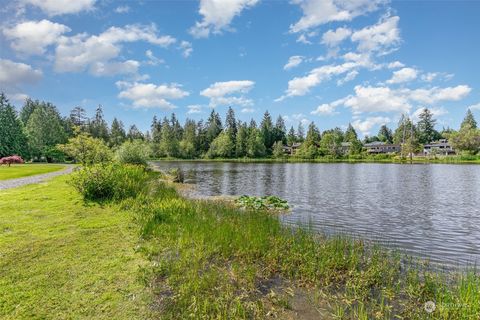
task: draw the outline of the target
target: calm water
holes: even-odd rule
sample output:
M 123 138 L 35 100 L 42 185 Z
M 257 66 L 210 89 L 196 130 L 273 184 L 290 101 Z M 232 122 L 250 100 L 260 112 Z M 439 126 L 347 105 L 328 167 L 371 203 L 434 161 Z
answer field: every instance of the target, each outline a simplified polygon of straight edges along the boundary
M 330 233 L 342 232 L 374 240 L 417 256 L 428 257 L 432 261 L 452 265 L 464 265 L 480 262 L 480 165 L 455 165 L 343 164 L 295 163 L 267 164 L 247 163 L 177 162 L 162 162 L 155 163 L 160 169 L 181 168 L 196 186 L 196 192 L 200 195 L 277 195 L 288 200 L 292 208 L 292 213 L 281 218 L 286 222 L 294 224 L 303 223 L 309 224 L 315 229 Z

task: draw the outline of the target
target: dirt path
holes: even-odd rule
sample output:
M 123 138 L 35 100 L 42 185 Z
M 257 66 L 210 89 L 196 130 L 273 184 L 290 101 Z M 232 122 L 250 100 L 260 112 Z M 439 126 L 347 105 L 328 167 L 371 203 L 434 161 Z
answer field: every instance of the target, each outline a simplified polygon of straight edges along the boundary
M 13 179 L 5 180 L 0 180 L 0 190 L 13 188 L 29 184 L 39 183 L 49 178 L 70 173 L 74 167 L 73 165 L 65 165 L 65 168 L 58 171 L 51 172 L 49 173 L 36 175 L 25 177 Z

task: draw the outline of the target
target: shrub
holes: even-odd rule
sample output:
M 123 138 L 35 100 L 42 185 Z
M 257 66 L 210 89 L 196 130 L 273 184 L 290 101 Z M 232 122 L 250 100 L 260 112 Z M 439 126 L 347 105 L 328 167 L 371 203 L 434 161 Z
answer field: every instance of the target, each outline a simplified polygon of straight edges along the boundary
M 129 198 L 133 198 L 144 191 L 148 185 L 149 175 L 143 166 L 127 165 L 113 163 L 106 165 L 100 165 L 98 164 L 81 168 L 73 173 L 70 182 L 82 195 L 85 200 L 99 201 L 118 200 Z
M 76 161 L 84 165 L 89 165 L 97 163 L 102 163 L 110 161 L 112 159 L 112 155 L 111 151 L 108 147 L 103 140 L 91 137 L 88 133 L 80 133 L 75 137 L 69 139 L 67 144 L 61 145 L 57 145 L 58 149 L 65 153 Z
M 12 164 L 16 163 L 19 164 L 23 164 L 24 162 L 24 161 L 21 157 L 17 155 L 12 155 L 14 156 L 11 156 L 0 158 L 0 165 L 5 164 L 6 164 L 9 166 Z
M 120 146 L 116 153 L 116 158 L 120 163 L 142 165 L 147 166 L 147 161 L 149 157 L 150 150 L 147 144 L 140 140 L 135 140 L 133 141 L 127 141 Z

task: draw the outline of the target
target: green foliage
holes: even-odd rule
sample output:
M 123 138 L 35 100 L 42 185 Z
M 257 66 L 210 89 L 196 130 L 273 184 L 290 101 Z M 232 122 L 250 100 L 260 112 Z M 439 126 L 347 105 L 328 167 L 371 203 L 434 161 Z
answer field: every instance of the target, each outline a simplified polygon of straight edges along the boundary
M 337 157 L 341 155 L 342 154 L 341 147 L 341 142 L 343 141 L 343 137 L 340 132 L 335 131 L 331 131 L 329 132 L 324 132 L 324 133 L 320 142 L 320 150 L 322 154 Z M 353 136 L 349 138 L 353 138 Z
M 275 136 L 273 124 L 271 116 L 267 110 L 264 114 L 262 121 L 260 125 L 260 131 L 263 143 L 265 147 L 267 153 L 271 152 L 272 147 L 276 137 Z
M 0 92 L 0 158 L 13 155 L 19 155 L 24 158 L 28 155 L 27 138 L 23 131 L 23 127 L 22 123 L 18 117 L 14 107 L 9 102 L 4 94 Z
M 419 115 L 419 123 L 418 121 L 417 126 L 419 137 L 419 143 L 424 144 L 430 143 L 441 138 L 440 134 L 435 129 L 436 120 L 433 117 L 433 113 L 425 107 Z
M 243 195 L 235 200 L 235 204 L 239 207 L 246 209 L 261 210 L 289 210 L 289 205 L 287 201 L 276 196 L 265 196 L 259 197 L 253 196 Z
M 247 143 L 247 156 L 252 158 L 265 156 L 266 154 L 266 150 L 262 136 L 261 131 L 255 128 L 251 128 L 250 131 Z
M 386 143 L 393 143 L 393 134 L 391 130 L 386 125 L 382 125 L 380 128 L 377 136 L 378 136 L 379 141 L 382 141 Z
M 88 131 L 91 135 L 91 136 L 95 138 L 101 139 L 106 143 L 110 142 L 109 141 L 109 131 L 107 122 L 104 119 L 103 110 L 101 105 L 99 105 L 96 110 L 94 118 L 88 123 Z
M 477 123 L 475 119 L 471 110 L 469 109 L 468 109 L 465 117 L 461 124 L 461 128 L 466 127 L 468 127 L 472 129 L 477 129 Z
M 85 200 L 98 201 L 120 200 L 135 197 L 146 189 L 149 176 L 148 173 L 143 166 L 129 165 L 112 163 L 108 164 L 98 164 L 83 167 L 75 171 L 71 176 L 70 184 L 82 195 Z
M 228 158 L 234 156 L 235 152 L 235 147 L 234 143 L 231 138 L 231 136 L 228 132 L 224 131 L 214 139 L 210 146 L 210 148 L 207 154 L 207 157 L 212 158 L 220 157 L 221 158 Z
M 236 157 L 244 157 L 247 155 L 248 135 L 248 131 L 247 124 L 245 123 L 240 123 L 238 127 L 237 137 L 236 141 L 235 150 Z
M 126 141 L 120 146 L 116 152 L 115 157 L 118 162 L 125 164 L 130 164 L 141 165 L 146 166 L 150 153 L 150 149 L 147 143 L 141 140 L 135 140 L 131 141 Z
M 469 123 L 465 123 L 458 132 L 454 132 L 447 134 L 449 141 L 452 145 L 454 149 L 473 155 L 480 151 L 480 129 L 472 128 Z
M 283 145 L 282 141 L 278 141 L 274 143 L 273 148 L 272 156 L 277 159 L 284 158 L 285 156 L 283 149 Z
M 115 118 L 114 118 L 112 122 L 110 133 L 109 142 L 110 142 L 110 146 L 115 147 L 120 146 L 126 139 L 126 133 L 124 129 L 123 123 Z
M 65 153 L 79 163 L 85 165 L 89 165 L 97 163 L 102 163 L 110 161 L 112 158 L 112 152 L 104 142 L 105 141 L 95 138 L 91 137 L 88 133 L 84 132 L 80 132 L 76 137 L 70 138 L 66 144 L 58 146 L 58 149 Z

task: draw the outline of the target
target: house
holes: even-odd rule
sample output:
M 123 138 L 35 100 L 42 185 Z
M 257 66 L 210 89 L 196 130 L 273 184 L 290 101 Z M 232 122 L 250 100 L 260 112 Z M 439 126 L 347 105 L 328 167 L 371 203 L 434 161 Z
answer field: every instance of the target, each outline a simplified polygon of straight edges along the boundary
M 455 151 L 451 145 L 449 144 L 447 139 L 440 139 L 440 140 L 429 143 L 431 144 L 426 144 L 424 145 L 424 149 L 423 151 L 424 155 L 437 154 L 444 155 L 455 154 Z
M 285 145 L 282 147 L 285 154 L 292 155 L 293 155 L 297 152 L 301 145 L 301 143 L 293 143 L 291 146 Z
M 344 155 L 349 153 L 350 152 L 351 144 L 352 146 L 351 142 L 342 142 L 340 148 L 341 153 L 344 154 Z
M 380 154 L 393 153 L 397 153 L 401 152 L 401 145 L 397 144 L 388 144 L 380 141 L 376 141 L 374 142 L 368 143 L 363 146 L 367 149 L 367 153 L 372 154 Z

